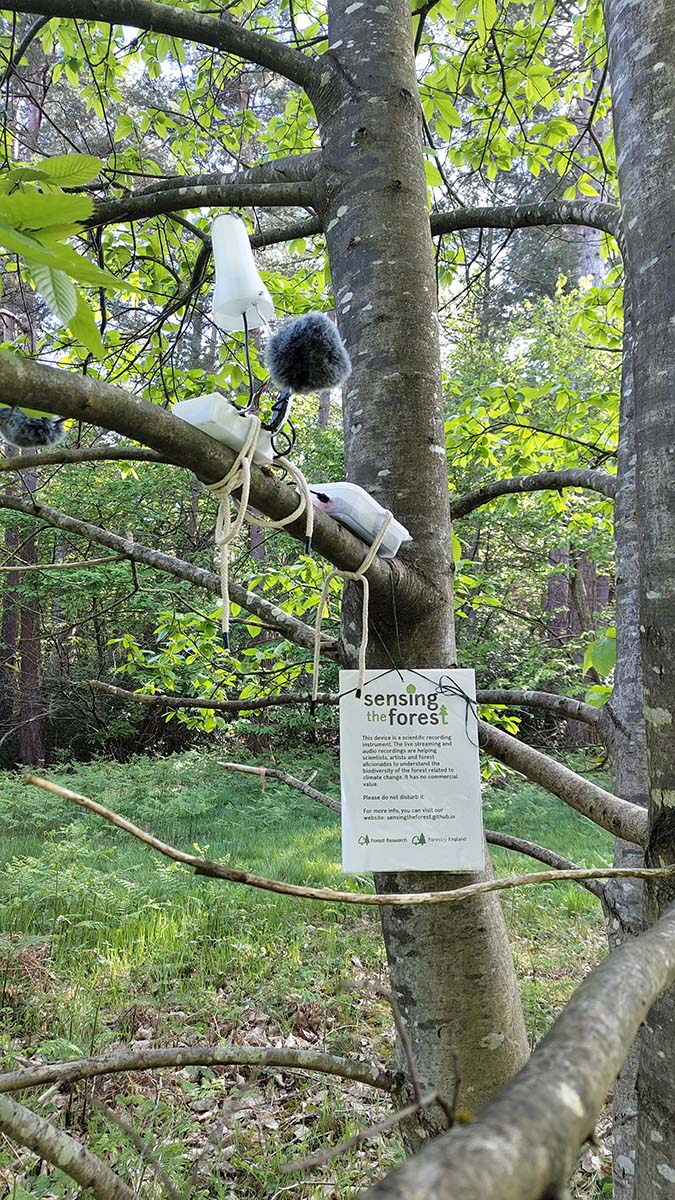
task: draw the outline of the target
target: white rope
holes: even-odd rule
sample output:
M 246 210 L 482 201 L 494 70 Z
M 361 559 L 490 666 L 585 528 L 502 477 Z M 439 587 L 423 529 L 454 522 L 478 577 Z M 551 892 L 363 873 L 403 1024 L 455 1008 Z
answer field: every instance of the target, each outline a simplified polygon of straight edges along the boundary
M 261 426 L 260 418 L 250 413 L 248 431 L 244 442 L 229 472 L 220 480 L 215 483 L 206 485 L 209 491 L 216 496 L 219 502 L 215 534 L 215 559 L 219 568 L 222 606 L 221 625 L 224 648 L 229 649 L 230 612 L 229 593 L 229 546 L 241 529 L 245 518 L 250 492 L 251 464 Z M 241 491 L 239 510 L 233 523 L 230 504 L 231 493 L 239 487 Z
M 373 563 L 388 527 L 392 519 L 392 512 L 386 511 L 382 523 L 360 567 L 355 571 L 345 571 L 335 570 L 329 573 L 324 582 L 317 611 L 314 634 L 312 690 L 312 708 L 317 701 L 319 688 L 319 668 L 321 648 L 321 637 L 323 614 L 332 580 L 337 577 L 351 581 L 361 581 L 363 590 L 362 600 L 361 639 L 359 649 L 358 669 L 359 673 L 357 695 L 362 690 L 365 678 L 367 649 L 368 645 L 369 584 L 365 574 Z
M 251 479 L 251 465 L 261 427 L 260 419 L 254 414 L 249 414 L 250 423 L 246 438 L 229 472 L 218 482 L 206 485 L 208 489 L 219 501 L 215 535 L 215 561 L 219 569 L 222 607 L 221 625 L 224 648 L 229 650 L 230 616 L 229 587 L 229 546 L 239 534 L 245 520 L 251 524 L 264 529 L 282 528 L 305 514 L 305 552 L 310 553 L 314 523 L 314 508 L 308 482 L 300 469 L 284 457 L 276 459 L 275 463 L 283 467 L 295 480 L 300 494 L 298 504 L 291 514 L 278 520 L 253 516 L 248 510 Z M 241 489 L 237 515 L 232 522 L 231 504 L 232 492 Z
M 275 461 L 275 465 L 281 466 L 296 482 L 300 496 L 298 505 L 290 514 L 277 520 L 254 516 L 250 513 L 246 513 L 246 519 L 250 524 L 260 528 L 267 529 L 282 528 L 296 520 L 305 512 L 305 552 L 310 553 L 314 524 L 314 507 L 309 485 L 302 471 L 289 460 L 283 457 L 278 457 Z

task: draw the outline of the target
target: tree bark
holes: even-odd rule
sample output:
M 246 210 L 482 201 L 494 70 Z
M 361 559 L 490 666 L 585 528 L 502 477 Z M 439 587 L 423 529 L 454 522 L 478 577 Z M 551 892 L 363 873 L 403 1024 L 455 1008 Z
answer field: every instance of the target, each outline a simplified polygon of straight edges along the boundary
M 347 478 L 363 486 L 408 527 L 415 541 L 408 558 L 433 590 L 437 600 L 424 614 L 398 604 L 394 588 L 388 606 L 379 605 L 369 661 L 371 666 L 439 667 L 455 662 L 450 525 L 436 306 L 436 287 L 424 172 L 423 134 L 414 63 L 410 10 L 407 0 L 394 0 L 386 5 L 346 5 L 329 0 L 329 52 L 323 57 L 319 88 L 311 93 L 319 119 L 323 149 L 321 215 L 327 236 L 338 323 L 354 365 L 344 398 Z M 501 910 L 494 898 L 482 898 L 450 916 L 444 905 L 384 912 L 383 927 L 393 987 L 409 1030 L 420 1075 L 427 1085 L 451 1096 L 459 1066 L 464 1105 L 477 1110 L 523 1063 L 528 1052 L 513 966 Z M 389 872 L 376 878 L 377 890 L 397 893 L 450 888 L 467 881 L 467 876 Z M 348 591 L 344 604 L 343 639 L 352 660 L 360 637 L 357 606 Z
M 675 316 L 675 245 L 672 235 L 675 205 L 671 183 L 675 169 L 675 81 L 671 6 L 664 0 L 643 5 L 631 0 L 605 0 L 604 7 L 608 43 L 619 183 L 622 203 L 629 299 L 633 322 L 638 545 L 640 562 L 640 633 L 644 678 L 646 734 L 650 784 L 648 862 L 656 864 L 675 859 L 675 756 L 673 752 L 673 724 L 675 717 L 675 679 L 672 668 L 675 654 L 675 525 L 672 514 L 675 491 L 675 363 L 672 333 Z M 638 1082 L 639 1113 L 635 1200 L 665 1200 L 675 1189 L 675 992 L 671 989 L 650 1011 L 642 1037 Z M 645 919 L 650 923 L 675 897 L 673 882 L 645 887 Z
M 39 592 L 39 574 L 30 572 L 23 577 L 21 585 L 23 593 L 20 609 L 20 631 L 19 635 L 20 657 L 18 748 L 19 762 L 28 765 L 39 765 L 45 761 L 44 703 L 42 670 L 41 619 Z M 31 565 L 38 562 L 38 548 L 35 534 L 23 540 L 19 556 L 22 564 Z M 37 473 L 29 470 L 22 476 L 26 489 L 33 494 L 37 486 Z
M 603 736 L 611 758 L 613 792 L 646 810 L 649 789 L 639 628 L 639 591 L 640 569 L 636 503 L 634 409 L 630 307 L 626 304 L 621 395 L 621 420 L 614 532 L 616 583 L 617 660 L 610 708 L 603 710 Z M 637 1131 L 637 1096 L 636 1091 L 640 1035 L 638 1035 L 617 1078 L 613 1093 L 613 1200 L 632 1200 L 634 1192 Z M 642 896 L 643 884 L 640 879 L 608 880 L 603 896 L 610 949 L 615 948 L 628 938 L 637 937 L 643 926 Z M 618 838 L 615 844 L 614 865 L 619 867 L 644 865 L 644 851 L 635 844 Z

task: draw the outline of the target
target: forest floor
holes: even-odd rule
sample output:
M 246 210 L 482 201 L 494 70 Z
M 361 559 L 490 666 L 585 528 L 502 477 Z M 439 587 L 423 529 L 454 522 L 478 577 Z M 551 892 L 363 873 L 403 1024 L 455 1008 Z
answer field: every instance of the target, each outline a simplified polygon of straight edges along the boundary
M 393 1048 L 391 1012 L 374 987 L 387 978 L 376 911 L 300 901 L 204 878 L 149 851 L 120 831 L 7 773 L 0 775 L 0 1069 L 13 1069 L 28 1058 L 55 1060 L 99 1054 L 118 1048 L 228 1041 L 251 1046 L 294 1046 L 389 1063 Z M 388 1114 L 387 1104 L 362 1085 L 269 1070 L 188 1068 L 124 1076 L 24 1095 L 47 1118 L 61 1111 L 71 1132 L 88 1131 L 89 1142 L 149 1197 L 157 1191 L 125 1133 L 91 1106 L 91 1096 L 115 1107 L 143 1128 L 179 1190 L 201 1154 L 194 1200 L 346 1199 L 402 1156 L 398 1136 L 387 1133 L 304 1175 L 281 1175 L 280 1166 L 330 1146 Z M 164 759 L 138 759 L 126 764 L 103 762 L 55 768 L 47 775 L 121 813 L 169 843 L 260 874 L 321 887 L 364 889 L 369 880 L 342 876 L 337 816 L 280 784 L 222 772 L 212 757 L 195 751 Z M 532 1043 L 540 1038 L 580 980 L 605 952 L 602 915 L 596 898 L 572 883 L 510 890 L 502 894 Z M 553 798 L 514 777 L 485 786 L 485 825 L 546 844 L 584 867 L 610 863 L 612 838 Z M 0 1197 L 71 1197 L 78 1191 L 62 1176 L 0 1139 Z M 331 750 L 281 755 L 286 769 L 337 796 L 339 771 Z M 589 1200 L 609 1195 L 607 1148 L 588 1148 L 580 1160 L 574 1195 Z M 532 861 L 496 848 L 493 858 L 498 875 L 536 870 Z M 227 757 L 256 761 L 242 749 L 238 755 L 228 746 Z

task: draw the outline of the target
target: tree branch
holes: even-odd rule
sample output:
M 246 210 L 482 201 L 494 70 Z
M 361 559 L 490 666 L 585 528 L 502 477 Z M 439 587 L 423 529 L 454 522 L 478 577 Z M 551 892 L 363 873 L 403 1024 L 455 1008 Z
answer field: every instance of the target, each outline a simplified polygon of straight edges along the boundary
M 37 395 L 45 411 L 90 422 L 145 443 L 175 462 L 192 470 L 205 482 L 218 482 L 231 470 L 235 460 L 235 452 L 157 406 L 146 402 L 121 389 L 95 379 L 40 364 L 3 351 L 0 355 L 0 392 L 8 403 L 34 408 Z M 437 604 L 438 596 L 423 575 L 406 565 L 400 554 L 396 559 L 387 560 L 376 557 L 366 576 L 369 582 L 373 618 L 391 619 L 392 597 L 395 593 L 398 621 L 418 620 Z M 318 552 L 341 570 L 359 571 L 368 550 L 364 543 L 348 530 L 320 511 L 316 509 L 313 544 Z M 251 472 L 250 505 L 259 512 L 275 518 L 286 517 L 297 509 L 297 493 L 269 470 L 254 465 Z M 285 531 L 303 543 L 305 536 L 304 520 L 300 518 L 287 526 Z
M 675 909 L 671 908 L 652 928 L 618 948 L 586 977 L 521 1072 L 466 1125 L 440 1136 L 380 1182 L 358 1195 L 360 1200 L 457 1200 L 541 1200 L 545 1196 L 561 1195 L 572 1172 L 578 1147 L 590 1132 L 635 1035 L 655 999 L 675 981 Z
M 219 765 L 226 769 L 254 774 L 262 777 L 263 787 L 265 778 L 269 776 L 304 794 L 337 813 L 341 813 L 341 802 L 325 793 L 318 791 L 309 784 L 283 771 L 272 768 L 247 765 L 219 761 Z M 519 853 L 543 862 L 557 870 L 578 870 L 575 864 L 552 851 L 546 848 L 520 838 L 486 829 L 484 833 L 487 842 Z M 601 899 L 604 892 L 603 886 L 598 881 L 580 881 L 585 888 Z
M 0 507 L 42 520 L 50 525 L 75 534 L 97 544 L 105 545 L 132 561 L 138 562 L 186 581 L 216 596 L 221 596 L 220 579 L 215 573 L 143 545 L 38 503 L 33 499 L 15 497 L 0 493 Z M 306 649 L 314 649 L 314 629 L 297 618 L 285 612 L 255 592 L 251 592 L 235 582 L 230 580 L 229 593 L 232 600 L 257 616 L 266 624 L 274 627 L 288 640 Z M 326 638 L 324 653 L 337 653 L 337 643 Z
M 18 68 L 22 59 L 32 43 L 42 30 L 49 23 L 51 16 L 44 16 L 35 21 L 28 29 L 9 61 L 7 66 L 0 80 L 0 89 L 4 87 L 8 81 Z
M 98 1200 L 134 1200 L 134 1192 L 104 1162 L 67 1134 L 14 1100 L 9 1095 L 0 1095 L 0 1130 L 21 1145 L 28 1147 L 43 1159 L 59 1168 L 86 1190 L 91 1191 Z
M 21 0 L 7 5 L 6 12 L 33 13 L 76 20 L 97 21 L 160 33 L 199 44 L 216 48 L 269 69 L 306 88 L 313 82 L 317 70 L 316 61 L 287 45 L 241 27 L 222 10 L 216 18 L 190 9 L 173 7 L 148 0 L 96 0 L 95 5 L 89 0 Z
M 613 499 L 616 493 L 616 477 L 599 470 L 581 469 L 564 469 L 492 481 L 459 496 L 451 502 L 451 516 L 453 520 L 463 517 L 480 507 L 503 495 L 527 493 L 545 490 L 560 490 L 568 487 L 594 490 Z
M 580 870 L 574 863 L 549 849 L 533 842 L 500 832 L 485 829 L 485 840 L 490 844 L 512 851 L 545 863 L 556 870 L 575 871 Z M 604 886 L 597 880 L 578 880 L 587 890 L 602 900 L 605 891 Z
M 217 711 L 238 711 L 263 709 L 278 706 L 307 705 L 312 697 L 305 693 L 285 693 L 270 697 L 227 700 L 214 700 L 206 696 L 194 697 L 166 694 L 132 692 L 99 680 L 89 680 L 90 685 L 121 699 L 173 709 L 188 707 Z M 476 696 L 478 704 L 540 707 L 570 719 L 580 720 L 591 725 L 600 724 L 602 711 L 575 699 L 544 692 L 509 689 L 477 689 Z M 333 706 L 339 704 L 339 693 L 320 693 L 317 703 Z
M 203 207 L 234 207 L 239 208 L 251 206 L 274 207 L 312 207 L 316 198 L 312 184 L 307 182 L 266 184 L 227 182 L 202 186 L 178 186 L 165 190 L 131 194 L 118 200 L 101 201 L 96 204 L 92 216 L 84 223 L 89 229 L 115 222 L 132 221 L 168 213 Z
M 675 865 L 656 868 L 615 868 L 559 870 L 488 880 L 452 890 L 410 893 L 358 893 L 300 886 L 264 877 L 184 852 L 162 841 L 99 803 L 48 780 L 28 773 L 25 782 L 59 796 L 95 813 L 171 860 L 190 867 L 197 875 L 242 884 L 265 891 L 309 900 L 333 902 L 373 907 L 449 903 L 457 903 L 477 895 L 540 883 L 548 883 L 571 880 L 579 881 L 615 878 L 663 878 L 675 876 Z
M 337 813 L 341 813 L 341 805 L 340 801 L 314 788 L 310 784 L 295 777 L 280 769 L 228 762 L 218 760 L 218 765 L 224 769 L 252 774 L 259 776 L 263 787 L 267 778 L 273 778 L 298 791 L 332 811 Z
M 222 172 L 214 172 L 183 176 L 178 175 L 157 177 L 142 187 L 135 195 L 144 195 L 184 187 L 199 187 L 216 185 L 267 184 L 275 184 L 309 182 L 320 170 L 322 158 L 320 150 L 299 154 L 292 154 L 268 160 L 232 173 Z
M 602 710 L 576 699 L 546 692 L 510 689 L 479 689 L 476 694 L 479 704 L 489 704 L 532 707 L 550 711 L 561 717 L 581 721 L 592 726 L 600 725 L 602 718 Z
M 274 707 L 299 706 L 309 706 L 312 699 L 311 693 L 284 693 L 272 696 L 228 699 L 221 700 L 204 697 L 195 697 L 165 694 L 155 694 L 130 691 L 100 680 L 92 679 L 87 681 L 88 685 L 102 693 L 121 700 L 173 710 L 184 709 L 201 709 L 209 711 L 236 713 L 261 710 Z M 336 702 L 334 695 L 330 693 L 318 693 L 317 704 L 332 704 Z M 274 770 L 267 773 L 274 775 Z
M 596 200 L 577 200 L 573 201 L 467 208 L 458 208 L 445 212 L 431 214 L 431 230 L 433 236 L 473 228 L 497 228 L 512 229 L 565 224 L 588 226 L 599 229 L 612 235 L 618 240 L 621 236 L 619 207 Z
M 98 447 L 70 449 L 63 448 L 14 457 L 0 458 L 0 473 L 33 469 L 47 465 L 102 461 L 146 461 L 164 463 L 171 463 L 170 459 L 152 450 L 132 446 L 130 447 Z
M 362 1083 L 375 1089 L 393 1093 L 399 1089 L 396 1076 L 369 1063 L 316 1051 L 284 1047 L 258 1047 L 223 1044 L 214 1046 L 182 1046 L 153 1048 L 130 1052 L 125 1050 L 102 1056 L 28 1066 L 17 1071 L 0 1074 L 0 1094 L 57 1083 L 67 1085 L 98 1076 L 193 1065 L 213 1067 L 234 1065 L 248 1067 L 312 1071 Z
M 497 759 L 555 795 L 598 825 L 624 840 L 644 846 L 647 827 L 647 815 L 645 810 L 616 796 L 584 778 L 537 750 L 484 722 L 479 720 L 479 741 L 482 748 Z

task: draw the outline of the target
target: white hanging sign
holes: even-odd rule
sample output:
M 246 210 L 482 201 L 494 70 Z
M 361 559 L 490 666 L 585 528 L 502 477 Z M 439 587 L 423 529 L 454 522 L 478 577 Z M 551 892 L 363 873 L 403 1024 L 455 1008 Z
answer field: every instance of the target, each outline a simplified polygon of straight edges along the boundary
M 464 872 L 483 869 L 484 861 L 476 708 L 467 699 L 475 700 L 475 674 L 471 669 L 422 670 L 368 671 L 361 696 L 357 697 L 358 671 L 340 671 L 340 731 L 343 869 L 346 873 L 402 870 Z

